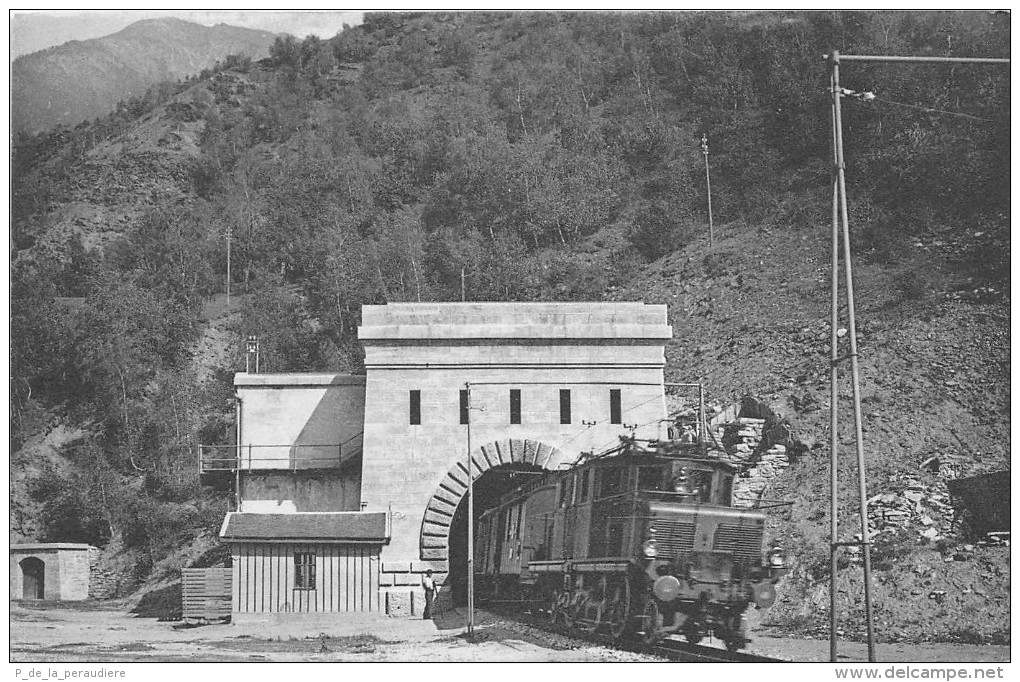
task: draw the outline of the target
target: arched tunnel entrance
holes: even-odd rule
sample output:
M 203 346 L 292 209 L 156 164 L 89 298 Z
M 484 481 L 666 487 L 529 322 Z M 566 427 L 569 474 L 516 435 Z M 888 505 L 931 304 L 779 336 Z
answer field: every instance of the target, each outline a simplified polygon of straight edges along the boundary
M 475 528 L 477 529 L 477 520 L 484 512 L 494 506 L 501 496 L 544 472 L 543 467 L 525 463 L 513 463 L 496 466 L 486 471 L 473 482 Z M 447 582 L 454 605 L 465 605 L 467 601 L 468 544 L 467 539 L 467 496 L 465 495 L 457 506 L 450 526 L 449 543 L 449 565 L 450 571 Z

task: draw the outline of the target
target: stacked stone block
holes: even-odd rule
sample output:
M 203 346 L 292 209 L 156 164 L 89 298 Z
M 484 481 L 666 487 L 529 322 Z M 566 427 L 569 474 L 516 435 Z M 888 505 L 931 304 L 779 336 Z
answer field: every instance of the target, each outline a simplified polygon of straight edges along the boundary
M 387 561 L 382 564 L 380 575 L 380 587 L 385 599 L 384 610 L 390 617 L 421 617 L 425 604 L 423 592 L 421 588 L 423 578 L 427 570 L 433 570 L 433 578 L 438 586 L 445 585 L 450 565 L 445 561 Z M 443 602 L 449 598 L 449 587 L 441 587 L 438 599 Z
M 766 419 L 734 416 L 739 413 L 735 406 L 729 409 L 720 411 L 710 426 L 717 442 L 724 446 L 725 451 L 720 453 L 721 458 L 736 468 L 738 476 L 734 483 L 734 505 L 740 507 L 754 507 L 765 497 L 770 481 L 789 466 L 788 442 L 791 437 L 789 427 L 777 421 L 769 426 Z

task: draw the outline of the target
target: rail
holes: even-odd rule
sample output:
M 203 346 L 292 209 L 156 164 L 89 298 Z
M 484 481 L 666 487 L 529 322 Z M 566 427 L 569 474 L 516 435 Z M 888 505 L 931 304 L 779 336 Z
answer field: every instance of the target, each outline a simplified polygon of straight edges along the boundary
M 774 663 L 785 662 L 784 660 L 740 651 L 734 651 L 702 645 L 696 645 L 681 641 L 673 637 L 669 637 L 657 642 L 649 651 L 675 662 L 719 662 Z
M 343 463 L 361 452 L 360 446 L 350 446 L 344 447 L 344 443 L 332 444 L 265 444 L 223 445 L 199 445 L 197 455 L 200 474 L 243 471 L 331 469 L 341 467 Z

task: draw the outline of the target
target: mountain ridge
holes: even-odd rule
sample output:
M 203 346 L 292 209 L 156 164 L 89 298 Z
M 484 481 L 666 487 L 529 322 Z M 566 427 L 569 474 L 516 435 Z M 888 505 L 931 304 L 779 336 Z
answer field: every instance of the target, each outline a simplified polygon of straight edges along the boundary
M 269 32 L 223 25 L 208 27 L 172 17 L 140 20 L 109 36 L 79 41 L 75 40 L 37 52 L 20 56 L 12 62 L 11 81 L 12 130 L 16 133 L 38 133 L 57 124 L 71 126 L 112 111 L 118 102 L 145 94 L 147 89 L 165 81 L 174 81 L 195 74 L 232 54 L 244 54 L 253 58 L 265 57 L 276 35 Z

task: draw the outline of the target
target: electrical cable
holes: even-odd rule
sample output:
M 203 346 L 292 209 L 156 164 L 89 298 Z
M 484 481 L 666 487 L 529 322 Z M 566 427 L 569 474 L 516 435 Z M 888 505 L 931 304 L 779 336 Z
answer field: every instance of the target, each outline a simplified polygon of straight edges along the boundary
M 561 450 L 568 444 L 581 435 L 587 433 L 591 426 L 585 427 L 585 429 L 578 431 L 572 436 L 555 447 Z M 661 399 L 661 395 L 655 395 L 653 397 L 636 404 L 627 407 L 626 410 L 621 410 L 621 413 L 636 409 L 655 400 Z M 659 420 L 656 419 L 637 426 L 637 428 Z
M 599 456 L 605 452 L 614 448 L 608 446 L 613 446 L 614 441 L 607 441 L 607 442 L 591 450 L 592 454 L 598 452 L 598 454 L 593 454 L 593 456 Z M 653 423 L 664 421 L 663 420 L 656 418 L 636 426 L 634 430 L 635 430 Z M 708 434 L 707 434 L 719 449 L 724 449 L 718 442 L 714 434 L 711 430 L 708 430 Z M 634 409 L 652 401 L 650 399 L 636 405 L 631 406 L 629 409 Z M 607 448 L 604 452 L 603 448 Z
M 929 113 L 937 113 L 955 116 L 971 120 L 989 123 L 994 123 L 993 120 L 968 114 L 946 110 L 920 105 L 914 105 L 890 100 L 876 96 L 873 101 L 881 102 L 892 105 L 907 108 L 920 110 Z

